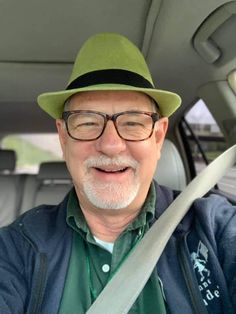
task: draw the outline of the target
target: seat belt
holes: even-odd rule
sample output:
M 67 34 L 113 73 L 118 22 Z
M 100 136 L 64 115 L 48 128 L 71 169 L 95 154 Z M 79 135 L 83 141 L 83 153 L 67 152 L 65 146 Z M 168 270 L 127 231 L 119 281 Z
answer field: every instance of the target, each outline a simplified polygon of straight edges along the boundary
M 189 184 L 184 190 L 170 205 L 147 232 L 136 247 L 127 258 L 113 277 L 108 283 L 95 301 L 85 314 L 126 314 L 129 310 L 135 301 L 145 285 L 153 270 L 169 239 L 176 228 L 187 212 L 194 200 L 203 196 L 215 185 L 228 169 L 236 163 L 236 145 L 234 145 L 212 162 L 196 177 Z

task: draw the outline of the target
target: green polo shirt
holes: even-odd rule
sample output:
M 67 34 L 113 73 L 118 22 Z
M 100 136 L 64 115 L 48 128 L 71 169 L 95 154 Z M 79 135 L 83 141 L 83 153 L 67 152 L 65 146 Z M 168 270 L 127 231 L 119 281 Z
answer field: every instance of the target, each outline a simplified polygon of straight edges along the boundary
M 81 314 L 85 313 L 114 274 L 119 268 L 122 263 L 142 237 L 149 227 L 149 222 L 153 219 L 155 210 L 155 200 L 156 198 L 154 185 L 152 185 L 145 203 L 139 215 L 115 241 L 112 254 L 98 243 L 95 240 L 89 229 L 79 205 L 75 191 L 71 191 L 68 202 L 67 211 L 67 223 L 74 231 L 71 255 L 62 298 L 60 306 L 59 314 Z M 128 314 L 157 313 L 163 314 L 166 313 L 163 297 L 158 276 L 155 268 L 144 288 L 130 310 Z M 136 270 L 138 272 L 138 264 Z

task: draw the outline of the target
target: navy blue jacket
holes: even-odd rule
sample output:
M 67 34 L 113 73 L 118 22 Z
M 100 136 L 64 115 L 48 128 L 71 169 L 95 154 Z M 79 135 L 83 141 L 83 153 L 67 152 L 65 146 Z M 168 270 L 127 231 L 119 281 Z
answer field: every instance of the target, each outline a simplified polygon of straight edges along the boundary
M 230 204 L 223 197 L 212 195 L 195 201 L 188 213 L 176 229 L 169 241 L 157 265 L 157 270 L 162 283 L 168 311 L 175 314 L 208 313 L 235 313 L 236 307 L 236 208 Z M 42 205 L 27 212 L 9 226 L 0 229 L 0 314 L 34 314 L 38 313 L 49 314 L 54 314 L 58 313 L 70 256 L 72 241 L 72 229 L 66 225 L 66 214 L 67 196 L 62 203 L 56 206 Z M 156 220 L 177 195 L 172 190 L 156 185 L 157 192 L 156 215 Z

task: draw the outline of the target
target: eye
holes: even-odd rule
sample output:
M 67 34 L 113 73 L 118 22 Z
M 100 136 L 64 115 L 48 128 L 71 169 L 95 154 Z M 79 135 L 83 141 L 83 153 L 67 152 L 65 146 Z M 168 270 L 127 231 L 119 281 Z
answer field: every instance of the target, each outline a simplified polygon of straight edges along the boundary
M 75 126 L 78 127 L 85 127 L 88 126 L 86 127 L 94 126 L 98 125 L 98 123 L 90 121 L 86 122 L 79 123 Z
M 144 126 L 143 123 L 142 123 L 139 121 L 127 121 L 123 123 L 123 125 L 129 127 Z
M 76 129 L 87 129 L 99 127 L 101 123 L 99 119 L 95 116 L 90 114 L 75 114 L 71 116 L 69 121 L 71 128 Z

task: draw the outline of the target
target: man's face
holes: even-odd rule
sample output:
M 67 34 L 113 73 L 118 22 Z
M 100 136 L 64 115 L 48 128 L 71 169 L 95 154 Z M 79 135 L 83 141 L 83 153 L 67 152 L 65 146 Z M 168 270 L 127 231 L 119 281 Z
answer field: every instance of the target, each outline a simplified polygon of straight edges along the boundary
M 73 180 L 75 187 L 81 206 L 85 208 L 111 210 L 124 209 L 132 211 L 141 208 L 148 192 L 153 175 L 155 171 L 157 162 L 160 156 L 160 151 L 168 125 L 168 118 L 161 118 L 156 124 L 152 136 L 146 140 L 136 142 L 126 141 L 119 137 L 112 121 L 108 121 L 105 129 L 101 137 L 92 141 L 82 141 L 74 140 L 68 135 L 63 121 L 58 119 L 56 122 L 64 157 Z M 147 95 L 136 92 L 101 91 L 97 92 L 87 92 L 76 94 L 70 99 L 69 110 L 93 110 L 111 115 L 120 112 L 133 110 L 140 111 L 154 112 L 154 107 L 150 99 Z

